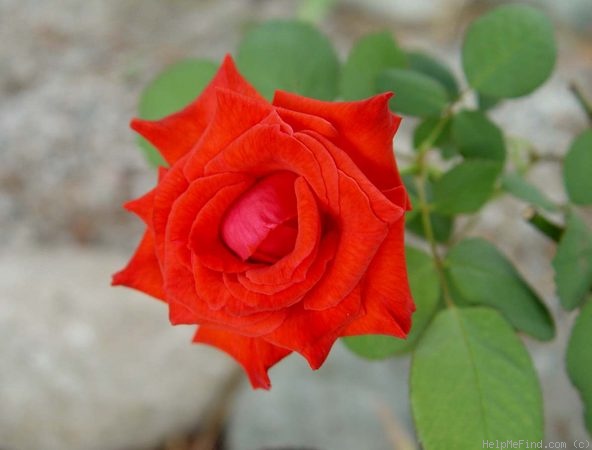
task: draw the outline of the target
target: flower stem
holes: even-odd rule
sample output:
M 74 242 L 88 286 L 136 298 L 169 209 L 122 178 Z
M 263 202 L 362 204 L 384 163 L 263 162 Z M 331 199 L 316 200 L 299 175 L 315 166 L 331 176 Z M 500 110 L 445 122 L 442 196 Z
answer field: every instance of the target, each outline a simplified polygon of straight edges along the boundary
M 525 220 L 527 221 L 540 232 L 547 237 L 553 241 L 557 243 L 560 239 L 564 231 L 562 227 L 552 222 L 544 216 L 537 211 L 534 207 L 529 207 L 523 214 Z
M 420 145 L 418 149 L 417 166 L 419 168 L 418 175 L 415 179 L 415 183 L 417 188 L 419 207 L 424 234 L 428 242 L 434 262 L 443 294 L 444 299 L 448 307 L 453 306 L 453 304 L 447 280 L 445 274 L 445 268 L 444 263 L 438 251 L 431 220 L 430 213 L 431 206 L 430 206 L 427 198 L 426 185 L 428 170 L 428 166 L 425 160 L 427 152 L 434 144 L 444 129 L 445 126 L 450 117 L 452 108 L 450 108 L 442 116 L 432 131 Z
M 589 122 L 592 123 L 592 103 L 587 99 L 579 86 L 573 81 L 570 85 L 570 89 L 576 98 L 578 102 L 584 111 L 587 117 Z

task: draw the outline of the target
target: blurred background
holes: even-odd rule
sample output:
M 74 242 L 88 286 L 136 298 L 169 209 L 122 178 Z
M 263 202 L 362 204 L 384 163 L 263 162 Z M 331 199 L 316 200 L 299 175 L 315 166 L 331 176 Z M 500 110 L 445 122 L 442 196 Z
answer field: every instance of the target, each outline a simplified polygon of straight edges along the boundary
M 156 176 L 145 162 L 128 127 L 142 89 L 167 65 L 186 57 L 207 57 L 219 61 L 225 53 L 233 51 L 247 27 L 264 19 L 301 17 L 317 21 L 344 59 L 354 40 L 370 31 L 391 30 L 404 47 L 422 49 L 447 62 L 460 75 L 460 42 L 466 23 L 501 1 L 488 0 L 314 0 L 0 0 L 0 450 L 161 450 L 306 448 L 311 449 L 418 449 L 409 412 L 407 379 L 408 357 L 370 363 L 356 358 L 337 343 L 325 366 L 315 374 L 295 355 L 271 370 L 273 390 L 253 392 L 230 358 L 214 349 L 191 345 L 192 327 L 170 327 L 164 305 L 134 292 L 109 286 L 111 274 L 125 264 L 143 229 L 139 221 L 122 210 L 121 203 L 150 189 Z M 585 128 L 585 119 L 567 86 L 575 80 L 589 96 L 592 92 L 592 0 L 530 1 L 548 11 L 556 25 L 560 55 L 555 76 L 532 96 L 498 107 L 493 117 L 507 133 L 532 140 L 545 159 L 529 175 L 552 198 L 561 201 L 563 194 L 557 161 L 575 135 Z M 585 436 L 579 399 L 566 377 L 562 361 L 571 315 L 556 308 L 550 263 L 554 247 L 519 219 L 525 204 L 503 198 L 484 210 L 475 233 L 496 240 L 550 305 L 559 326 L 558 338 L 550 344 L 528 343 L 544 387 L 547 440 L 568 441 Z M 399 155 L 409 152 L 412 120 L 406 119 L 394 143 Z

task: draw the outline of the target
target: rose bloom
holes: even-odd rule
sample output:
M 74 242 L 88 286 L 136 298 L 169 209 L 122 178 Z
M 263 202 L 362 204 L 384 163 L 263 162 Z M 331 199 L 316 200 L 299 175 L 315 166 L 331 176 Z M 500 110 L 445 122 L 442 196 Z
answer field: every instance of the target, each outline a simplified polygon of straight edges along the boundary
M 239 73 L 228 55 L 214 78 L 198 98 L 181 111 L 157 121 L 132 120 L 131 127 L 151 142 L 170 165 L 168 169 L 161 168 L 156 188 L 124 206 L 145 221 L 146 231 L 128 266 L 113 276 L 113 284 L 129 286 L 167 302 L 171 324 L 199 324 L 194 341 L 213 345 L 230 354 L 243 366 L 254 388 L 270 388 L 267 369 L 295 350 L 305 357 L 314 370 L 320 367 L 339 336 L 381 334 L 405 338 L 410 328 L 414 306 L 407 280 L 404 249 L 404 212 L 410 205 L 393 156 L 392 139 L 401 119 L 388 110 L 389 92 L 358 102 L 326 102 L 278 91 L 270 105 Z

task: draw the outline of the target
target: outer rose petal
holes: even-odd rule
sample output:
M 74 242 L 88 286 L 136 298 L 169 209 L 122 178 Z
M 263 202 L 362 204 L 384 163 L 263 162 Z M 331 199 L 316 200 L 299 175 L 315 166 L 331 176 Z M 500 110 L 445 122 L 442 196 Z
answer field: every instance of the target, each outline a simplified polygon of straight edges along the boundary
M 411 317 L 415 309 L 408 282 L 406 269 L 403 234 L 404 230 L 404 220 L 400 219 L 392 228 L 387 238 L 369 268 L 362 285 L 364 315 L 350 324 L 343 332 L 342 336 L 370 334 L 382 334 L 405 338 L 411 327 Z
M 320 311 L 312 311 L 304 309 L 300 303 L 292 307 L 282 325 L 272 332 L 264 336 L 266 340 L 274 344 L 289 348 L 303 355 L 313 369 L 318 369 L 324 362 L 334 342 L 342 333 L 345 327 L 362 313 L 360 289 L 358 285 L 341 302 L 338 306 Z
M 157 121 L 150 121 L 138 119 L 133 119 L 130 126 L 148 140 L 157 148 L 168 163 L 172 165 L 192 148 L 214 117 L 217 105 L 217 96 L 216 92 L 218 88 L 226 88 L 238 93 L 265 101 L 249 83 L 238 72 L 231 57 L 227 55 L 218 71 L 212 80 L 196 100 L 191 103 L 182 110 Z
M 210 327 L 201 326 L 198 330 L 193 341 L 208 344 L 218 348 L 226 352 L 240 363 L 247 373 L 252 384 L 253 388 L 258 388 L 269 389 L 271 385 L 267 372 L 269 368 L 291 353 L 291 350 L 275 346 L 260 338 L 251 338 Z
M 333 125 L 338 132 L 337 137 L 332 139 L 337 145 L 345 150 L 356 164 L 379 189 L 385 190 L 402 184 L 397 168 L 392 148 L 392 140 L 402 118 L 391 113 L 388 108 L 388 101 L 393 93 L 387 93 L 375 96 L 363 101 L 347 102 L 327 102 L 300 96 L 282 91 L 277 91 L 273 101 L 273 105 L 299 112 L 321 117 Z M 315 123 L 316 119 L 310 119 L 311 126 L 307 129 L 319 131 Z M 301 117 L 299 123 L 299 128 L 303 128 Z M 286 116 L 286 120 L 290 123 L 290 118 Z
M 165 296 L 163 288 L 164 282 L 158 261 L 155 254 L 154 241 L 151 232 L 147 230 L 144 235 L 134 255 L 125 268 L 112 276 L 112 285 L 124 285 L 139 290 L 159 299 L 165 300 Z
M 188 180 L 193 180 L 204 175 L 204 168 L 206 164 L 242 135 L 254 126 L 265 121 L 273 112 L 272 106 L 265 100 L 243 95 L 227 89 L 217 88 L 217 108 L 212 121 L 192 150 L 188 161 L 184 168 L 184 174 Z
M 135 213 L 150 229 L 152 222 L 152 215 L 154 206 L 154 202 L 155 190 L 153 189 L 142 196 L 136 199 L 129 201 L 124 204 L 124 208 L 129 211 Z
M 211 288 L 209 292 L 197 292 L 192 272 L 183 266 L 172 267 L 167 269 L 167 281 L 171 281 L 167 288 L 167 301 L 169 305 L 169 318 L 172 324 L 198 324 L 213 325 L 219 328 L 244 335 L 254 337 L 269 333 L 277 328 L 286 319 L 286 310 L 263 312 L 256 312 L 247 316 L 239 316 L 229 313 L 224 309 L 211 309 L 203 297 L 215 290 Z M 226 292 L 219 292 L 220 295 L 231 296 Z

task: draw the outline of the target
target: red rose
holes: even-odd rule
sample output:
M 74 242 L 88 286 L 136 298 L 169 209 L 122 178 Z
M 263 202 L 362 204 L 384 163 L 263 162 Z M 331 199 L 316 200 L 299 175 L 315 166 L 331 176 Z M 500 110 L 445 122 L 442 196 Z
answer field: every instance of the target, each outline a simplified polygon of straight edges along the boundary
M 113 276 L 113 284 L 130 286 L 167 302 L 172 324 L 200 324 L 194 340 L 216 346 L 232 355 L 246 370 L 254 387 L 270 388 L 267 369 L 293 351 L 303 354 L 313 369 L 320 367 L 337 337 L 364 334 L 385 334 L 403 338 L 409 331 L 414 307 L 407 281 L 403 243 L 404 215 L 408 202 L 393 156 L 392 139 L 401 119 L 388 111 L 389 93 L 358 102 L 325 102 L 278 91 L 271 105 L 238 73 L 231 58 L 227 57 L 211 83 L 195 101 L 179 112 L 158 121 L 133 120 L 130 126 L 157 147 L 171 168 L 161 170 L 156 188 L 124 206 L 145 221 L 147 229 L 138 249 L 126 267 Z

